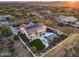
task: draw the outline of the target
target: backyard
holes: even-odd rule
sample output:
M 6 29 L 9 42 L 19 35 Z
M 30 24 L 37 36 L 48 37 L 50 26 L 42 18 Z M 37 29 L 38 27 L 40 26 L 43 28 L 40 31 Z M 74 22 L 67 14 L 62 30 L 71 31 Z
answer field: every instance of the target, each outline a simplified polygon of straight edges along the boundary
M 34 46 L 38 49 L 36 50 L 41 50 L 45 48 L 45 46 L 41 41 L 40 39 L 37 39 L 33 40 L 31 43 L 30 41 L 30 46 Z

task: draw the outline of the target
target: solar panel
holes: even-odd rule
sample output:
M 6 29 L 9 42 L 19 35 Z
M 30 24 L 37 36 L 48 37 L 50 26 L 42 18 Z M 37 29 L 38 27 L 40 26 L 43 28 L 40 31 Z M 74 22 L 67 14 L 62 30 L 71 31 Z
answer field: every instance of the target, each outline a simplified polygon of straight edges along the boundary
M 35 28 L 39 26 L 38 24 L 33 24 L 30 26 L 29 26 L 25 28 L 29 30 Z

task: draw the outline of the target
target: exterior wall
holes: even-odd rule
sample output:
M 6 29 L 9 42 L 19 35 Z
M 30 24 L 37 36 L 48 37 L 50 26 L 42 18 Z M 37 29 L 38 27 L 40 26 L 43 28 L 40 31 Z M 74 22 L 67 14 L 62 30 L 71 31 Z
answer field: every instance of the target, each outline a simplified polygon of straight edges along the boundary
M 28 35 L 28 34 L 24 28 L 23 27 L 19 29 L 24 33 L 25 33 L 28 38 L 33 40 L 38 38 L 39 34 L 38 36 L 38 32 L 37 34 L 33 33 L 30 35 Z
M 46 33 L 46 27 L 42 26 L 44 27 L 38 28 L 36 33 L 32 33 L 32 36 L 31 34 L 30 38 L 34 40 L 35 39 L 39 38 L 39 36 L 44 35 L 42 34 Z M 31 37 L 32 37 L 33 38 L 31 38 Z
M 31 39 L 23 27 L 19 29 L 21 30 L 21 31 L 26 34 L 26 36 L 30 39 Z
M 41 36 L 45 34 L 46 32 L 46 30 L 45 29 L 41 29 L 40 32 L 38 29 L 37 33 L 38 31 L 38 36 Z
M 72 16 L 66 17 L 68 16 L 59 16 L 59 20 L 62 22 L 73 22 L 77 21 L 77 18 L 76 18 Z
M 39 38 L 37 37 L 39 36 L 34 33 L 32 33 L 33 34 L 29 37 L 33 40 Z

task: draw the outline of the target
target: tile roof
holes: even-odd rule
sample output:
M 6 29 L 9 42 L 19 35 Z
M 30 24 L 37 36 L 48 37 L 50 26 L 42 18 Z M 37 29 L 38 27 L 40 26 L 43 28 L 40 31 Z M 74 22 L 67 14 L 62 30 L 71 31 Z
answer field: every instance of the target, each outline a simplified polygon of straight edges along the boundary
M 27 35 L 31 35 L 33 33 L 37 33 L 37 29 L 41 28 L 41 27 L 45 25 L 42 23 L 38 23 L 36 24 L 31 22 L 27 25 L 24 24 L 19 27 L 21 27 L 25 28 L 23 29 L 29 34 Z
M 33 29 L 37 27 L 40 27 L 38 26 L 40 25 L 36 24 L 33 23 L 32 25 L 28 26 L 26 26 L 26 29 L 29 30 Z

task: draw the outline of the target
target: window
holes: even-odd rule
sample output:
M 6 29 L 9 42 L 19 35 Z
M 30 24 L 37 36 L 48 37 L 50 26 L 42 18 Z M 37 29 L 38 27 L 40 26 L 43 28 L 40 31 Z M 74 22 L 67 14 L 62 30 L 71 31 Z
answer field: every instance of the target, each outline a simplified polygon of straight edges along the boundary
M 42 33 L 40 31 L 39 35 L 40 33 L 40 37 Z
M 8 17 L 5 18 L 8 20 L 10 20 L 10 18 Z
M 41 37 L 41 34 L 40 35 Z
M 45 33 L 41 34 L 44 35 L 44 34 Z

